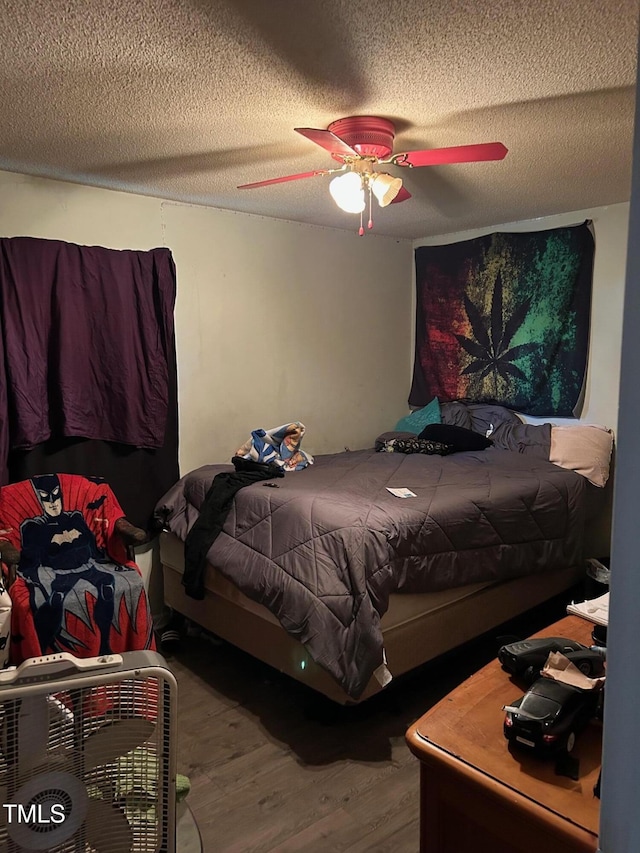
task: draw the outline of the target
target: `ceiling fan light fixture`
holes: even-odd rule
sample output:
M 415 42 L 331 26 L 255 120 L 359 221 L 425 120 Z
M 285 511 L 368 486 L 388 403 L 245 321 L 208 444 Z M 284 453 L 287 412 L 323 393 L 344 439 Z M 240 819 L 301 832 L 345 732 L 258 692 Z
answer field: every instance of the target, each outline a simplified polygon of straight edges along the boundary
M 348 213 L 361 213 L 365 208 L 365 197 L 361 175 L 351 171 L 333 178 L 330 182 L 329 187 L 330 193 L 339 208 Z
M 386 173 L 376 173 L 369 179 L 369 183 L 372 193 L 376 198 L 380 207 L 385 207 L 391 203 L 396 197 L 400 191 L 403 185 L 401 179 L 390 175 Z

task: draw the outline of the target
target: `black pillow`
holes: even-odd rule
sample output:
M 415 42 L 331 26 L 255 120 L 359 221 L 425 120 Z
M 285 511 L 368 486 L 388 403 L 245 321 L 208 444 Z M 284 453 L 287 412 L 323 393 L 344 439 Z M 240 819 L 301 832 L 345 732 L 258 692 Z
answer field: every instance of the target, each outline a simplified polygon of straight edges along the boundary
M 492 445 L 492 441 L 484 436 L 469 429 L 455 425 L 439 423 L 441 424 L 428 424 L 419 435 L 419 438 L 443 443 L 452 446 L 451 452 L 459 452 L 479 450 L 483 450 Z
M 393 452 L 407 454 L 414 454 L 418 453 L 430 455 L 446 455 L 453 452 L 452 448 L 447 444 L 420 438 L 414 435 L 409 438 L 397 438 L 386 441 L 380 450 L 384 452 Z

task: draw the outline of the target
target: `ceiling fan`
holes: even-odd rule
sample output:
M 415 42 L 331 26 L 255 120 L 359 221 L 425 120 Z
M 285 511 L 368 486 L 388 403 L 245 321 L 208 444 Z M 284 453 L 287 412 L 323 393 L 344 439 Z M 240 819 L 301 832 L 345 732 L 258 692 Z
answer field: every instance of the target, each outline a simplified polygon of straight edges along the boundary
M 359 235 L 365 234 L 361 216 L 366 206 L 365 191 L 369 192 L 369 228 L 373 227 L 371 212 L 371 195 L 375 196 L 381 208 L 411 198 L 401 179 L 377 168 L 381 166 L 420 167 L 504 159 L 507 149 L 500 141 L 392 154 L 396 128 L 391 121 L 380 117 L 366 116 L 354 116 L 333 121 L 326 129 L 293 128 L 299 133 L 329 152 L 334 160 L 342 165 L 336 168 L 315 170 L 241 185 L 237 189 L 252 189 L 285 182 L 333 174 L 329 189 L 337 205 L 346 212 L 359 213 L 361 218 Z

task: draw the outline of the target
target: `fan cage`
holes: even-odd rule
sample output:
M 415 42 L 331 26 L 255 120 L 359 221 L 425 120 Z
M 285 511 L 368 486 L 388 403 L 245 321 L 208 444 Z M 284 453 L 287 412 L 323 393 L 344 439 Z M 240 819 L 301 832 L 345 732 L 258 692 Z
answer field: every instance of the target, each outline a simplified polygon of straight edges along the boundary
M 0 798 L 0 853 L 34 850 L 64 853 L 171 853 L 175 850 L 176 682 L 170 672 L 154 666 L 151 675 L 136 669 L 134 673 L 103 675 L 93 679 L 87 674 L 70 680 L 68 686 L 47 690 L 38 685 L 0 691 Z M 4 804 L 17 804 L 9 811 Z

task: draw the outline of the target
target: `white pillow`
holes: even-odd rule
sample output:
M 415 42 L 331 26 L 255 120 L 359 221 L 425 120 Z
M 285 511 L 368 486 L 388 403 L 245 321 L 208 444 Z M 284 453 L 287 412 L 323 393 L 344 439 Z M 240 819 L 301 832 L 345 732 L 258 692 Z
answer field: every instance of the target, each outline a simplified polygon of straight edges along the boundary
M 576 471 L 585 477 L 593 484 L 603 488 L 608 480 L 613 446 L 613 434 L 611 430 L 601 425 L 582 424 L 573 426 L 552 426 L 549 458 L 551 462 L 561 467 Z

